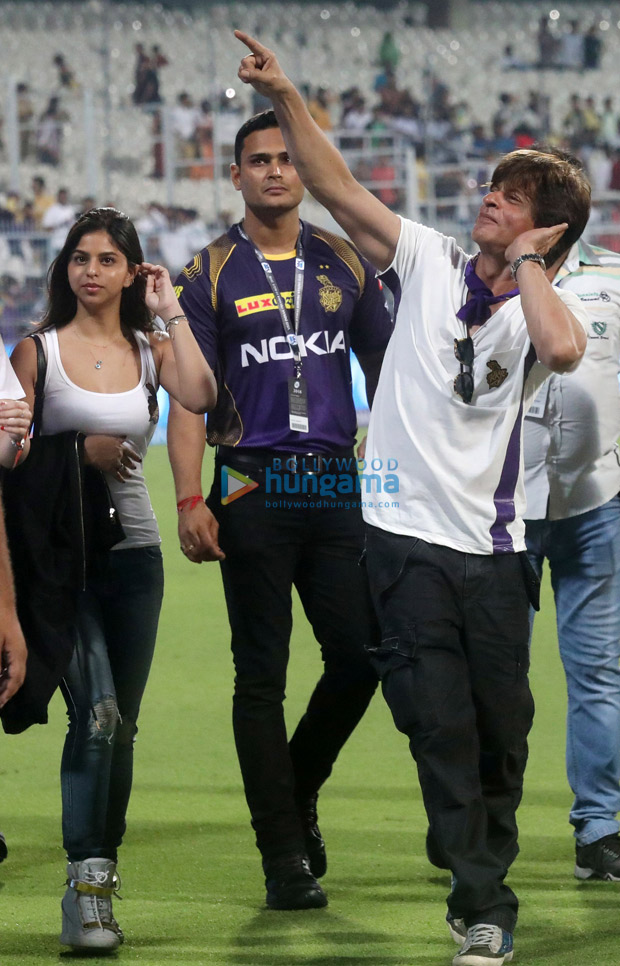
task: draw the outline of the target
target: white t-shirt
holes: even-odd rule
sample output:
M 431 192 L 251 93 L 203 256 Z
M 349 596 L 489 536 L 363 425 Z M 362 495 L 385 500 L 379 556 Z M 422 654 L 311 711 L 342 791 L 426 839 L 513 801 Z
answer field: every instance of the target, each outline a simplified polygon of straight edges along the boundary
M 519 295 L 507 300 L 474 335 L 474 395 L 469 405 L 454 392 L 454 379 L 461 369 L 454 353 L 454 340 L 467 337 L 466 325 L 455 315 L 468 297 L 463 275 L 469 256 L 460 249 L 455 240 L 404 218 L 394 260 L 383 279 L 395 293 L 397 312 L 394 332 L 385 355 L 371 416 L 366 458 L 369 473 L 380 478 L 370 494 L 362 482 L 365 521 L 390 532 L 419 537 L 428 542 L 478 554 L 517 552 L 525 549 L 522 517 L 525 506 L 522 445 L 522 415 L 549 371 L 536 361 L 525 323 Z M 558 294 L 586 329 L 587 315 L 576 295 L 558 290 Z M 398 492 L 394 492 L 394 480 L 386 477 L 397 477 Z
M 123 435 L 127 437 L 127 444 L 144 459 L 158 419 L 156 392 L 158 387 L 156 367 L 147 337 L 139 332 L 133 332 L 140 350 L 141 372 L 138 384 L 131 390 L 119 393 L 101 393 L 89 391 L 74 384 L 66 374 L 60 355 L 57 331 L 51 328 L 44 333 L 47 347 L 47 364 L 42 424 L 43 435 L 74 431 L 90 434 Z M 141 464 L 138 464 L 123 484 L 110 474 L 104 474 L 126 536 L 114 549 L 126 549 L 134 547 L 157 545 L 160 541 L 157 523 L 150 501 Z
M 5 349 L 1 335 L 0 338 L 0 398 L 15 399 L 24 399 L 25 393 L 13 369 Z

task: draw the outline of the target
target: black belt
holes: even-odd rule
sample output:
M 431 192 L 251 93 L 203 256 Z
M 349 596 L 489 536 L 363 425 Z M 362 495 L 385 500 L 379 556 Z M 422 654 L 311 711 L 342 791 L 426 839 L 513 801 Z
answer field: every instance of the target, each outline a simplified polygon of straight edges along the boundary
M 218 445 L 216 459 L 218 463 L 229 463 L 262 469 L 273 465 L 274 460 L 280 460 L 279 469 L 293 475 L 316 475 L 346 471 L 357 472 L 357 462 L 353 448 L 335 450 L 328 453 L 307 452 L 297 453 L 257 448 L 241 448 Z

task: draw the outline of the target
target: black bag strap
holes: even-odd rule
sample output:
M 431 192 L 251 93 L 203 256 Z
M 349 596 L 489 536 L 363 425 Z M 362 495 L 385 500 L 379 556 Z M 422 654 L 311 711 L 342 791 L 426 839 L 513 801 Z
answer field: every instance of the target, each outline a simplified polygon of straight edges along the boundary
M 39 335 L 33 334 L 31 337 L 35 343 L 37 356 L 37 377 L 35 387 L 35 394 L 33 420 L 33 437 L 39 436 L 41 429 L 42 417 L 44 398 L 44 391 L 47 363 L 45 352 L 43 348 L 42 341 Z

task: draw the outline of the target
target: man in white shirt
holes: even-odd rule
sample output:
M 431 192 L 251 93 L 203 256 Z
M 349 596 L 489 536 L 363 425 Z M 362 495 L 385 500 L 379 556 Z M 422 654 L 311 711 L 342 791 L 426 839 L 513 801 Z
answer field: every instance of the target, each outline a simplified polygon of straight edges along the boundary
M 559 288 L 575 292 L 590 313 L 587 349 L 578 371 L 569 377 L 553 374 L 541 389 L 524 423 L 524 449 L 527 504 L 526 541 L 531 561 L 540 574 L 545 556 L 549 562 L 556 606 L 559 647 L 567 679 L 568 701 L 566 763 L 569 782 L 575 796 L 570 815 L 576 841 L 576 878 L 620 881 L 620 844 L 618 814 L 620 810 L 620 466 L 617 440 L 620 436 L 620 255 L 579 242 L 571 248 L 553 280 Z
M 59 188 L 56 200 L 44 213 L 41 224 L 43 228 L 51 232 L 50 244 L 51 248 L 51 257 L 55 257 L 64 244 L 69 229 L 74 223 L 76 219 L 76 206 L 69 202 L 69 194 L 67 188 Z
M 525 502 L 521 456 L 522 414 L 529 396 L 549 370 L 566 373 L 577 365 L 585 349 L 587 316 L 578 298 L 549 284 L 556 266 L 583 229 L 589 215 L 590 189 L 580 170 L 551 154 L 525 150 L 510 154 L 497 166 L 471 235 L 481 253 L 470 260 L 452 239 L 393 214 L 353 178 L 342 157 L 313 122 L 299 93 L 282 71 L 273 53 L 239 30 L 235 34 L 252 52 L 242 60 L 238 77 L 272 100 L 290 158 L 304 183 L 379 270 L 395 293 L 396 320 L 374 400 L 366 458 L 380 487 L 382 472 L 397 464 L 398 500 L 366 497 L 367 567 L 383 638 L 373 657 L 397 728 L 407 735 L 417 766 L 429 822 L 431 851 L 436 864 L 451 869 L 454 884 L 447 903 L 450 932 L 461 947 L 453 966 L 500 965 L 512 959 L 518 901 L 503 879 L 518 850 L 515 811 L 520 801 L 533 706 L 527 678 L 530 601 L 537 593 L 525 552 L 523 513 Z

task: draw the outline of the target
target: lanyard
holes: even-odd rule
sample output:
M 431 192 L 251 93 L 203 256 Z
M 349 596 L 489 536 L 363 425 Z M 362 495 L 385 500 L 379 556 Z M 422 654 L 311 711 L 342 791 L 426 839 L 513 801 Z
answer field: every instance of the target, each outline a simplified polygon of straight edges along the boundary
M 304 279 L 305 261 L 302 240 L 303 225 L 300 221 L 300 229 L 296 247 L 294 293 L 294 325 L 292 322 L 277 284 L 270 264 L 260 250 L 249 238 L 239 223 L 238 227 L 241 237 L 252 245 L 256 257 L 265 273 L 274 297 L 280 316 L 283 329 L 293 354 L 295 375 L 300 377 L 302 366 L 302 360 L 298 337 L 300 321 Z

